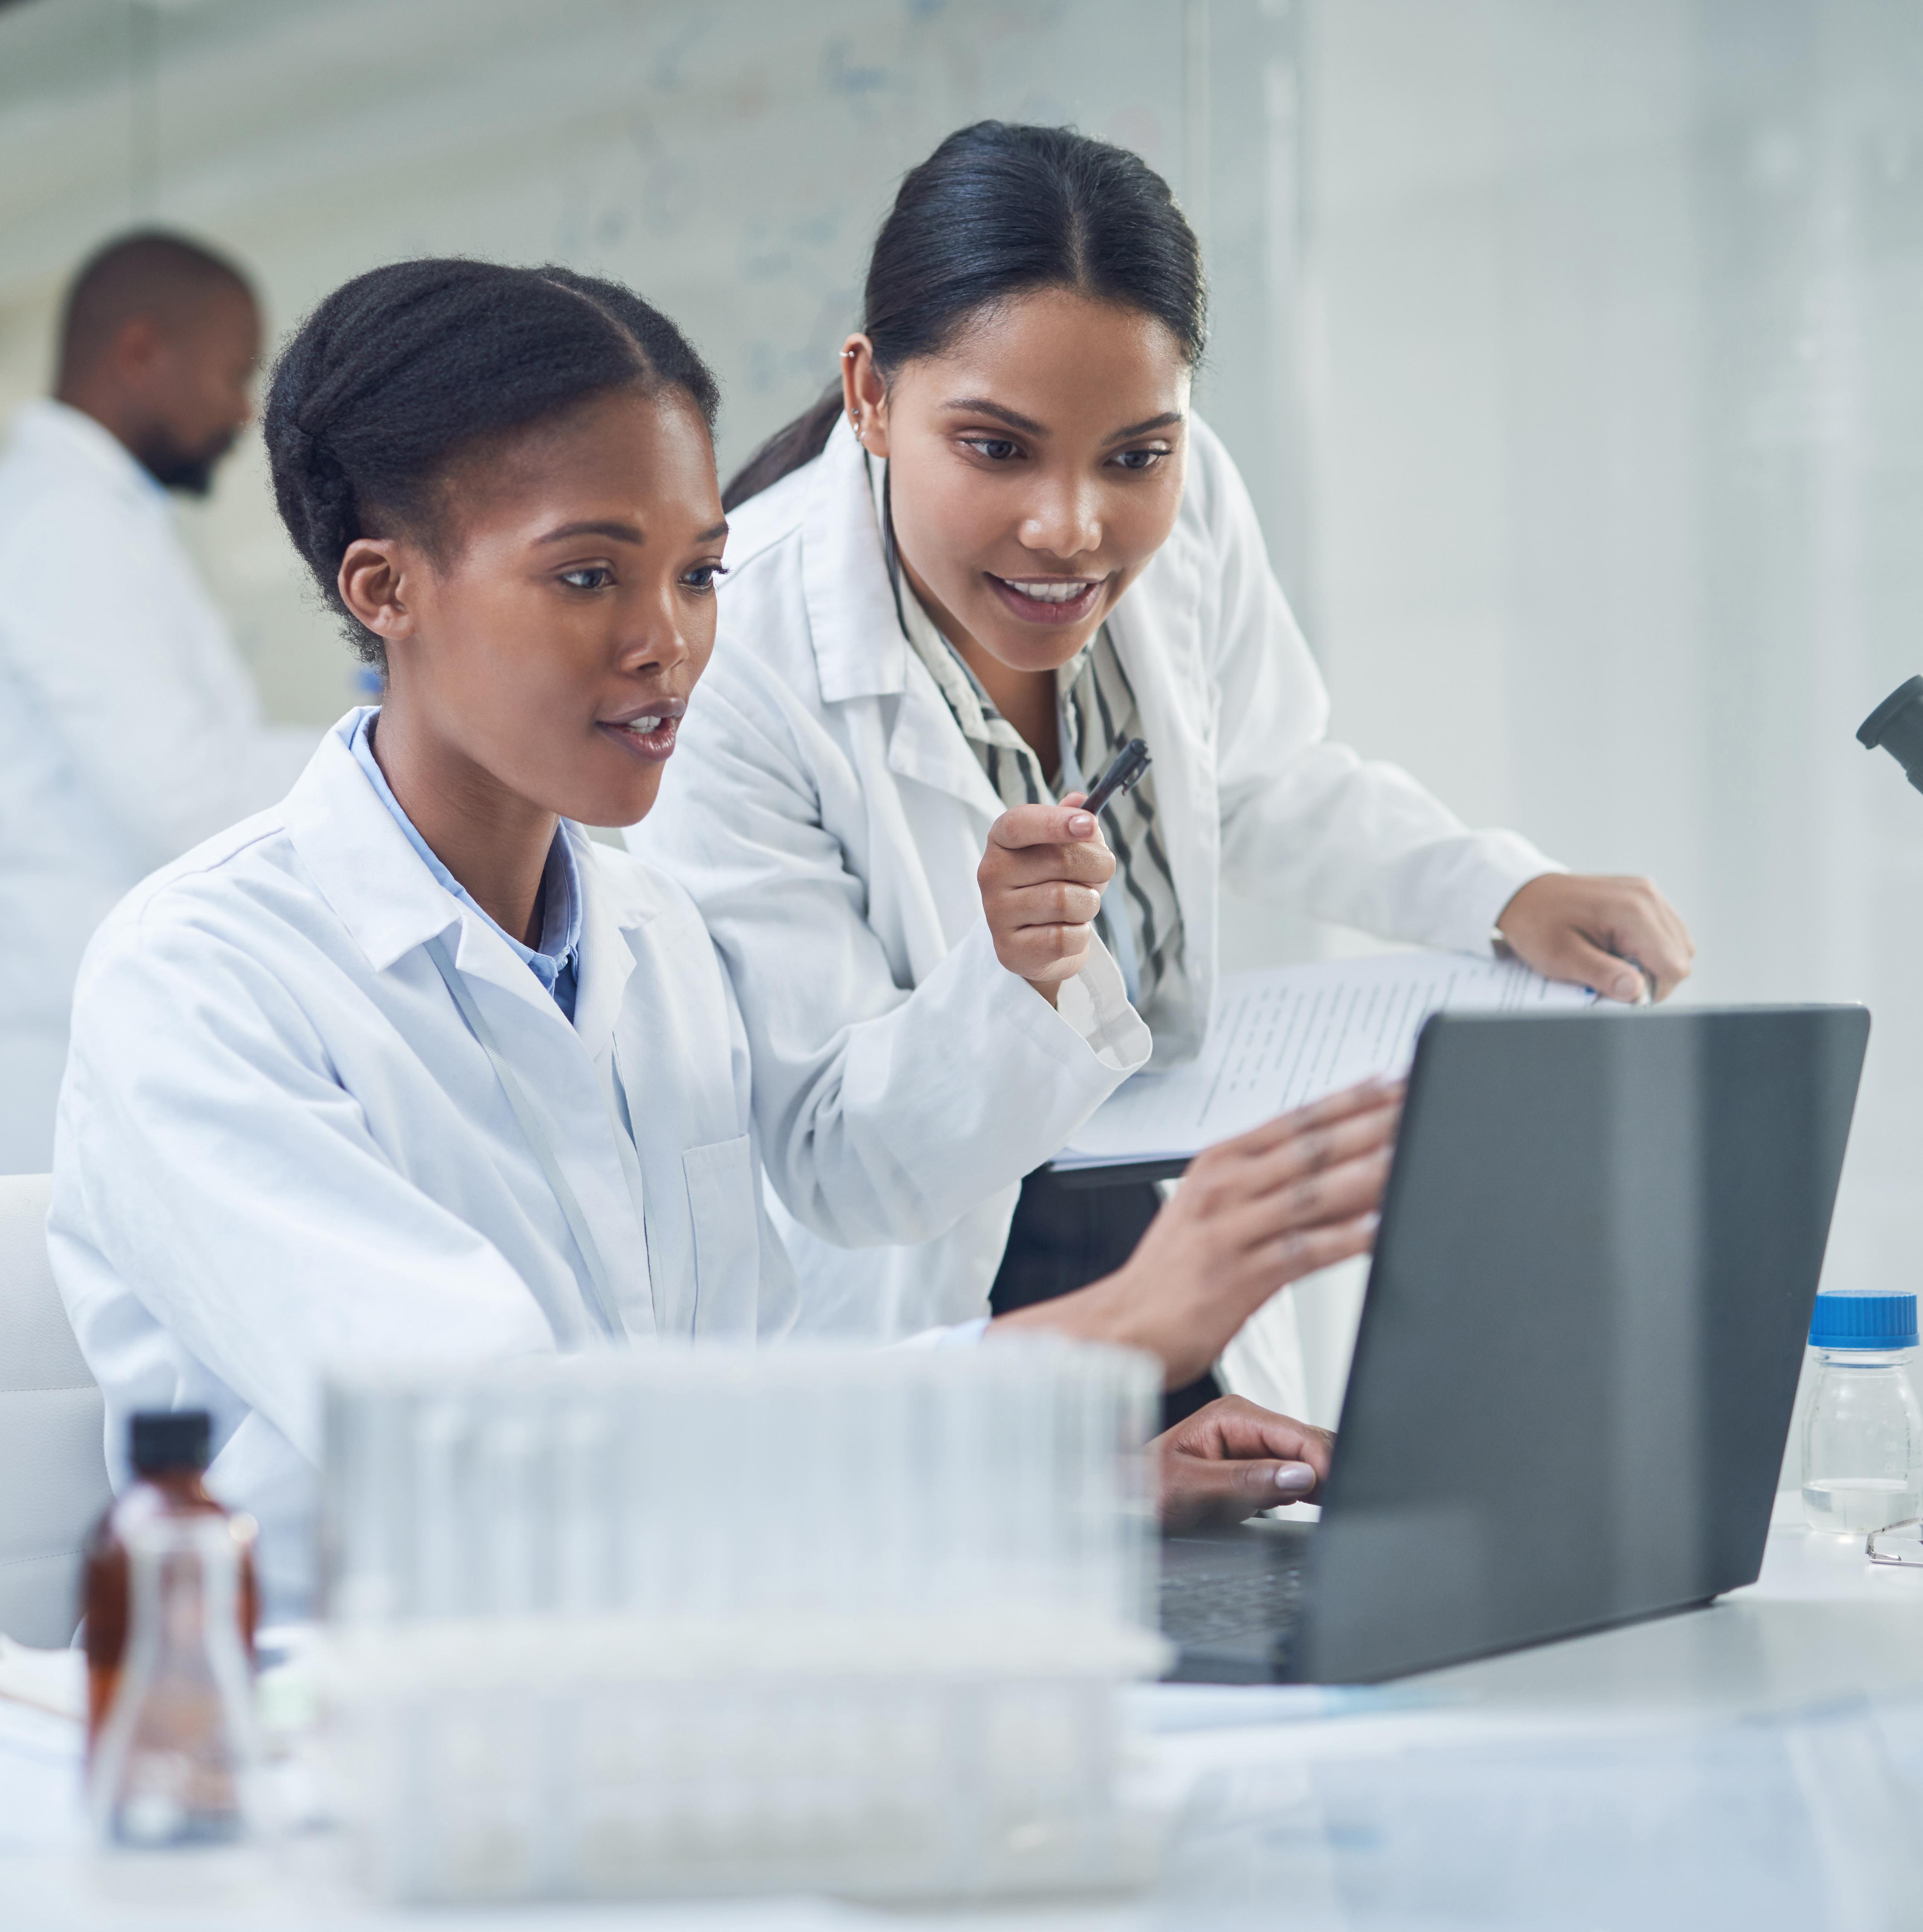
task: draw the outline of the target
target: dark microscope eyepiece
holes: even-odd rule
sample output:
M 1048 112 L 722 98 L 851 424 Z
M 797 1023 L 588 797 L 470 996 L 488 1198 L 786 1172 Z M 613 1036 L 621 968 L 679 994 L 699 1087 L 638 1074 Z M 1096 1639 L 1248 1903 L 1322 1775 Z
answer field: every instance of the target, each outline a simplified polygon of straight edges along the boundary
M 1901 765 L 1912 786 L 1923 792 L 1923 675 L 1911 677 L 1882 701 L 1858 728 L 1856 736 L 1866 748 L 1884 748 Z

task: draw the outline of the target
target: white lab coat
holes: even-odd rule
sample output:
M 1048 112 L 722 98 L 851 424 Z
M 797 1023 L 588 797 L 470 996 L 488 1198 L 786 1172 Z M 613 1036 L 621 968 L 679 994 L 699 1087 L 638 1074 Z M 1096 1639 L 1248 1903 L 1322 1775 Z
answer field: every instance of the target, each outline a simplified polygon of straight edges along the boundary
M 491 1358 L 590 1340 L 586 1266 L 496 1075 L 425 950 L 434 935 L 458 931 L 455 965 L 532 1100 L 604 1262 L 628 1335 L 766 1339 L 787 1333 L 797 1313 L 794 1274 L 766 1213 L 748 1042 L 728 976 L 686 892 L 645 866 L 567 826 L 582 876 L 584 931 L 573 1024 L 494 928 L 437 884 L 350 752 L 356 712 L 329 733 L 289 797 L 155 874 L 111 914 L 88 951 L 75 996 L 72 1051 L 60 1103 L 49 1233 L 53 1268 L 82 1352 L 105 1395 L 110 1469 L 122 1477 L 127 1417 L 138 1408 L 205 1406 L 214 1416 L 215 1491 L 260 1518 L 268 1593 L 280 1610 L 303 1605 L 310 1586 L 309 1522 L 320 1443 L 319 1370 L 330 1360 L 400 1356 Z M 1114 1066 L 990 959 L 1016 993 L 957 999 L 957 1014 L 988 1024 L 1000 1000 L 1024 1020 L 978 1042 L 994 1090 L 1055 1065 L 1058 1098 L 1003 1145 L 902 1148 L 873 1131 L 851 1092 L 838 1132 L 820 1137 L 802 1194 L 824 1224 L 917 1239 L 1092 1108 L 1148 1051 L 1147 1035 L 1116 988 L 1112 1001 L 1136 1051 Z M 966 1124 L 973 1102 L 958 1078 L 953 1111 Z
M 176 531 L 164 492 L 106 429 L 79 411 L 44 400 L 21 410 L 0 463 L 0 1172 L 46 1168 L 74 976 L 89 935 L 114 903 L 150 870 L 284 793 L 312 752 L 319 733 L 264 726 L 250 680 Z
M 111 914 L 88 951 L 75 998 L 72 1052 L 60 1102 L 49 1233 L 52 1266 L 80 1348 L 105 1395 L 110 1468 L 122 1478 L 128 1416 L 137 1408 L 206 1407 L 214 1418 L 215 1492 L 260 1518 L 267 1594 L 278 1613 L 302 1606 L 310 1586 L 310 1518 L 320 1443 L 320 1372 L 333 1360 L 496 1357 L 580 1345 L 592 1336 L 580 1253 L 493 1069 L 424 949 L 434 935 L 455 933 L 454 964 L 530 1097 L 601 1252 L 630 1336 L 764 1337 L 785 1332 L 796 1311 L 792 1271 L 763 1210 L 746 1042 L 730 987 L 694 907 L 678 886 L 568 826 L 583 879 L 584 933 L 574 1024 L 497 932 L 435 880 L 351 756 L 352 715 L 324 740 L 290 796 L 156 873 Z M 622 1098 L 634 1130 L 632 1147 L 615 1120 Z
M 653 814 L 628 834 L 630 844 L 675 874 L 696 899 L 733 976 L 748 1029 L 772 1174 L 778 1185 L 808 1157 L 823 1088 L 872 1032 L 888 1042 L 872 1058 L 893 1078 L 904 1132 L 915 1138 L 924 1069 L 956 1066 L 956 964 L 986 943 L 975 873 L 1000 802 L 898 621 L 860 447 L 842 422 L 821 457 L 734 512 L 718 649 L 683 725 L 674 767 Z M 1553 866 L 1526 841 L 1506 832 L 1472 832 L 1405 772 L 1325 741 L 1328 697 L 1270 567 L 1246 489 L 1216 437 L 1192 422 L 1186 492 L 1175 530 L 1110 620 L 1153 754 L 1159 818 L 1184 914 L 1192 1001 L 1156 1034 L 1156 1064 L 1190 1056 L 1198 1047 L 1214 991 L 1221 884 L 1393 939 L 1486 952 L 1496 916 L 1519 886 Z M 778 1217 L 802 1286 L 801 1328 L 885 1339 L 980 1314 L 1003 1252 L 1017 1190 L 1011 1178 L 930 1242 L 848 1255 Z

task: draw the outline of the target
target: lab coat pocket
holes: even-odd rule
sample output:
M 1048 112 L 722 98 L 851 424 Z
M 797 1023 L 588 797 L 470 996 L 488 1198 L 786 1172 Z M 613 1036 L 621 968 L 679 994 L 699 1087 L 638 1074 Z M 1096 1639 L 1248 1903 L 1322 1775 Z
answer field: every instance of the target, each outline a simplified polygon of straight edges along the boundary
M 696 1334 L 752 1334 L 758 1291 L 758 1203 L 748 1136 L 745 1135 L 684 1151 L 682 1162 L 694 1240 L 696 1293 L 692 1331 Z

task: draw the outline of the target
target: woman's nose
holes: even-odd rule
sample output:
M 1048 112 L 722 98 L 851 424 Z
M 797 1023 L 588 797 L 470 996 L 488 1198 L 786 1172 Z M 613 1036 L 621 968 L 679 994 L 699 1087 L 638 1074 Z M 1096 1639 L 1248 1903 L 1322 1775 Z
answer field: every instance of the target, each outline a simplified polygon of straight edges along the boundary
M 1069 482 L 1054 488 L 1044 488 L 1031 500 L 1019 533 L 1024 547 L 1066 560 L 1100 548 L 1102 532 L 1098 492 L 1089 487 Z
M 624 670 L 637 671 L 650 669 L 674 670 L 692 656 L 694 646 L 683 625 L 682 614 L 671 598 L 664 606 L 650 608 L 636 614 L 636 622 L 621 651 L 621 666 Z

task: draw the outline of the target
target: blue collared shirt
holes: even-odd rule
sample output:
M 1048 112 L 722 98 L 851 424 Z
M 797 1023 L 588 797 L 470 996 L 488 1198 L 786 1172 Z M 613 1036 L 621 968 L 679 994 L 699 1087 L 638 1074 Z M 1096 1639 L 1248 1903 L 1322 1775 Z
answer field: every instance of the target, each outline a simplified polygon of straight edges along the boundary
M 566 833 L 558 830 L 544 869 L 542 892 L 543 916 L 540 947 L 531 949 L 502 928 L 482 909 L 428 845 L 396 800 L 374 754 L 372 734 L 378 707 L 368 709 L 356 726 L 351 742 L 351 752 L 382 802 L 440 884 L 497 932 L 538 980 L 572 1023 L 574 1016 L 582 928 L 581 887 L 575 856 Z

